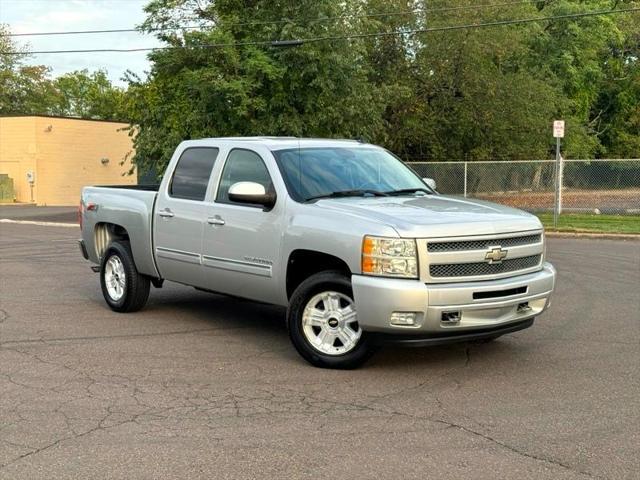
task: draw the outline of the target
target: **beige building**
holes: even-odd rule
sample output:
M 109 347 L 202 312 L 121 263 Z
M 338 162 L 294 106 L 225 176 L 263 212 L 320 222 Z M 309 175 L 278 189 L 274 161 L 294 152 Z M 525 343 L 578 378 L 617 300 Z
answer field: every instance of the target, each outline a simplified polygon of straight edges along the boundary
M 13 116 L 0 118 L 0 180 L 6 190 L 12 184 L 14 201 L 42 205 L 77 205 L 82 187 L 90 185 L 136 184 L 137 174 L 127 175 L 133 165 L 128 160 L 121 166 L 126 155 L 132 153 L 132 142 L 127 131 L 122 130 L 127 124 L 113 122 L 42 116 Z

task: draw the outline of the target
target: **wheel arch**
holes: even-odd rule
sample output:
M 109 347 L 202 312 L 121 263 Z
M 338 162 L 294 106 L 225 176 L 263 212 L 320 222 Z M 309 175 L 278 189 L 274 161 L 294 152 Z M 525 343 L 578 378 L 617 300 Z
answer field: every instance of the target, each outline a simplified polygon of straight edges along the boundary
M 287 260 L 286 269 L 286 289 L 287 299 L 290 299 L 295 290 L 304 280 L 317 273 L 328 270 L 333 270 L 343 272 L 345 276 L 350 277 L 352 273 L 347 263 L 342 259 L 334 255 L 314 250 L 300 249 L 296 249 L 291 252 Z
M 124 226 L 109 222 L 97 222 L 94 227 L 94 242 L 96 253 L 98 258 L 102 258 L 109 245 L 115 241 L 130 241 L 129 233 Z

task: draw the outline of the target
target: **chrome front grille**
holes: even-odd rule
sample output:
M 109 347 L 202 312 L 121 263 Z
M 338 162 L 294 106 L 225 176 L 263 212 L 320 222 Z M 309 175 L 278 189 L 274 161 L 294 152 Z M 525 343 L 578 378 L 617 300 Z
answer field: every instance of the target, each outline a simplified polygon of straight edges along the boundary
M 504 248 L 531 244 L 540 243 L 541 239 L 541 234 L 530 235 L 517 237 L 497 238 L 482 240 L 458 241 L 449 241 L 427 242 L 427 248 L 429 252 L 447 252 L 454 251 L 477 250 L 485 250 L 494 245 L 499 245 Z
M 489 275 L 494 275 L 528 269 L 537 266 L 541 260 L 541 255 L 533 255 L 522 257 L 505 260 L 501 263 L 474 262 L 474 263 L 430 264 L 430 275 L 435 278 L 442 277 L 465 277 Z
M 504 278 L 533 272 L 542 268 L 544 245 L 543 231 L 538 230 L 515 233 L 425 239 L 419 243 L 420 269 L 421 277 L 425 282 L 438 283 L 488 280 Z

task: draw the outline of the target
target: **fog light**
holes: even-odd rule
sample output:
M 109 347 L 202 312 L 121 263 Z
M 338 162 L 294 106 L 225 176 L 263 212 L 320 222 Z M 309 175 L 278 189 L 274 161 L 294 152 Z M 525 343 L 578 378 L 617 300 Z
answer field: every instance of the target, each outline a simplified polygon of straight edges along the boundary
M 452 324 L 459 323 L 460 321 L 460 313 L 459 311 L 455 311 L 453 312 L 442 312 L 441 319 L 441 323 Z
M 532 310 L 532 308 L 530 307 L 528 302 L 524 302 L 517 305 L 517 312 L 520 313 L 524 313 Z
M 393 312 L 390 318 L 390 322 L 392 325 L 403 326 L 414 326 L 416 323 L 416 319 L 417 315 L 416 312 Z

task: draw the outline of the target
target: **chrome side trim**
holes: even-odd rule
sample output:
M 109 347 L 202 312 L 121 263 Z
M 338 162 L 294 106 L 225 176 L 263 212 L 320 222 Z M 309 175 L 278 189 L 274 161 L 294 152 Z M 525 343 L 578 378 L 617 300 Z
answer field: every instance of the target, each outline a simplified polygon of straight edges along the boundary
M 202 264 L 207 267 L 216 268 L 224 270 L 266 277 L 272 277 L 272 266 L 260 263 L 243 261 L 233 259 L 218 257 L 204 255 L 202 258 Z
M 184 251 L 162 247 L 156 247 L 156 255 L 159 257 L 173 260 L 191 264 L 201 264 L 201 256 L 196 253 Z

